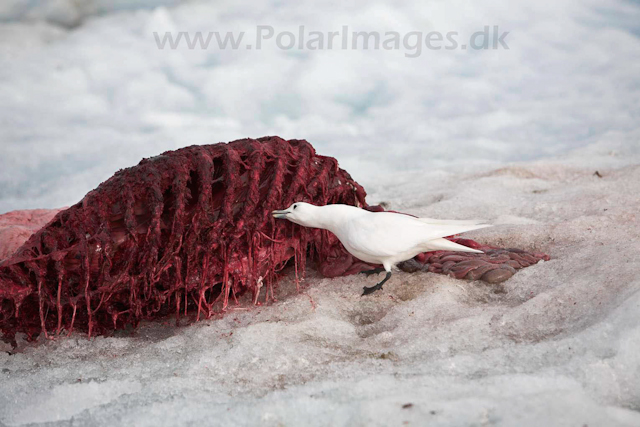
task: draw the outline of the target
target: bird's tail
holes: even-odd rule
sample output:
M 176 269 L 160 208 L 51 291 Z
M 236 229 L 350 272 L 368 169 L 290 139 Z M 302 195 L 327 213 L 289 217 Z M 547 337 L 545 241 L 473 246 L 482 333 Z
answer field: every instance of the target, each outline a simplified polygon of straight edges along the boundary
M 477 225 L 486 224 L 486 221 L 482 220 L 446 220 L 427 218 L 416 218 L 425 224 L 436 225 L 453 225 L 457 226 L 472 225 Z
M 482 251 L 478 250 L 465 246 L 459 244 L 443 238 L 439 238 L 437 239 L 429 240 L 426 244 L 426 251 L 435 251 L 439 250 L 454 251 L 464 252 L 479 253 L 483 253 Z

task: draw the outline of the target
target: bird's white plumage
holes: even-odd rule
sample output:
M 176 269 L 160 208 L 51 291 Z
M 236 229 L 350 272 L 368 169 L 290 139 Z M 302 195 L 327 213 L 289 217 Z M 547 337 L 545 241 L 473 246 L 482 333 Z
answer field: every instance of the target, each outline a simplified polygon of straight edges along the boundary
M 410 259 L 422 252 L 434 250 L 452 250 L 481 253 L 480 251 L 451 242 L 443 237 L 487 227 L 490 225 L 472 221 L 438 220 L 427 218 L 418 218 L 398 213 L 384 212 L 376 213 L 348 205 L 338 205 L 316 206 L 298 201 L 285 210 L 273 212 L 275 217 L 284 218 L 303 226 L 326 229 L 334 233 L 342 243 L 347 251 L 362 261 L 383 265 L 388 272 L 397 263 Z

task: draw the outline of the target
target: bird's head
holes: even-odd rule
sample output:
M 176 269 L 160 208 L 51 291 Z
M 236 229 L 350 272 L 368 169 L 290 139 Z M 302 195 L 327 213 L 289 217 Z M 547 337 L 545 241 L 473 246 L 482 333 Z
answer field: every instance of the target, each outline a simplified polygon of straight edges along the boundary
M 292 222 L 303 226 L 312 227 L 318 227 L 316 215 L 318 207 L 304 202 L 295 202 L 285 210 L 276 210 L 272 212 L 273 217 L 282 219 L 286 219 Z

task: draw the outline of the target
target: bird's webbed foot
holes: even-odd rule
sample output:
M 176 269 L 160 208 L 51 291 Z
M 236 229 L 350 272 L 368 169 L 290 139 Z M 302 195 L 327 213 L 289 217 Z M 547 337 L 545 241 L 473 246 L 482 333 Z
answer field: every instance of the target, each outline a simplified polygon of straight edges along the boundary
M 368 295 L 378 290 L 382 290 L 382 287 L 385 282 L 388 281 L 391 276 L 391 272 L 387 272 L 386 276 L 385 277 L 382 281 L 371 287 L 364 287 L 362 296 Z

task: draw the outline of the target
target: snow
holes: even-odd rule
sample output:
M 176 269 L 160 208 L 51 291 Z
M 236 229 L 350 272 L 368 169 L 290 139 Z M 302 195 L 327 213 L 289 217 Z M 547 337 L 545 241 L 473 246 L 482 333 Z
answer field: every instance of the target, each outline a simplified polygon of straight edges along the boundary
M 56 425 L 401 425 L 640 426 L 640 226 L 640 131 L 638 127 L 640 50 L 637 3 L 619 1 L 497 2 L 482 6 L 468 3 L 354 2 L 327 10 L 308 0 L 286 5 L 264 1 L 247 6 L 228 2 L 126 2 L 10 1 L 0 5 L 0 210 L 69 206 L 117 170 L 168 148 L 270 134 L 310 140 L 322 154 L 333 155 L 369 192 L 369 203 L 384 201 L 393 209 L 427 217 L 487 219 L 498 226 L 468 234 L 483 243 L 549 253 L 553 259 L 522 270 L 502 285 L 469 282 L 427 273 L 395 273 L 381 293 L 362 299 L 361 288 L 377 279 L 358 276 L 324 280 L 311 270 L 301 293 L 296 292 L 292 274 L 279 285 L 278 302 L 247 310 L 231 309 L 225 316 L 178 327 L 172 321 L 143 324 L 139 329 L 89 340 L 84 335 L 20 345 L 16 352 L 0 344 L 0 425 L 15 426 L 37 423 Z M 428 29 L 472 31 L 491 23 L 511 31 L 510 51 L 429 51 L 411 60 L 401 52 L 355 51 L 211 50 L 157 50 L 152 31 L 253 30 L 256 22 L 268 22 L 284 30 L 303 24 L 329 32 L 346 23 L 360 29 Z

